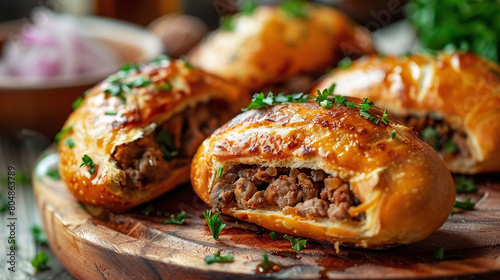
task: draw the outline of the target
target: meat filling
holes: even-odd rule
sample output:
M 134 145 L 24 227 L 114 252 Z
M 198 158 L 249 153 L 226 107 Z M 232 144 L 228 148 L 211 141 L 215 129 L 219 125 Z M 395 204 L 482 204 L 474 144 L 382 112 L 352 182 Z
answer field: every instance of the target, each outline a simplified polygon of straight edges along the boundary
M 407 116 L 404 121 L 410 127 L 414 127 L 417 132 L 443 157 L 458 156 L 465 158 L 472 157 L 467 143 L 467 137 L 465 133 L 453 129 L 451 125 L 442 120 L 440 120 L 427 116 Z
M 251 165 L 235 164 L 223 171 L 222 175 L 211 191 L 210 200 L 214 211 L 219 211 L 226 207 L 236 207 L 240 209 L 255 209 L 272 210 L 281 209 L 284 214 L 297 215 L 310 219 L 321 218 L 327 218 L 333 221 L 341 220 L 348 221 L 352 220 L 357 221 L 364 219 L 364 215 L 350 216 L 349 208 L 360 204 L 359 200 L 351 190 L 349 184 L 337 177 L 333 177 L 320 170 L 266 167 Z
M 189 108 L 182 112 L 174 116 L 160 126 L 154 133 L 130 143 L 118 146 L 112 156 L 116 161 L 118 167 L 125 171 L 126 178 L 121 184 L 125 189 L 132 190 L 143 188 L 147 184 L 161 181 L 168 177 L 171 171 L 180 167 L 187 165 L 201 143 L 208 136 L 231 117 L 226 110 L 215 110 L 212 108 L 225 108 L 223 101 L 215 100 L 207 104 L 200 104 L 193 108 Z

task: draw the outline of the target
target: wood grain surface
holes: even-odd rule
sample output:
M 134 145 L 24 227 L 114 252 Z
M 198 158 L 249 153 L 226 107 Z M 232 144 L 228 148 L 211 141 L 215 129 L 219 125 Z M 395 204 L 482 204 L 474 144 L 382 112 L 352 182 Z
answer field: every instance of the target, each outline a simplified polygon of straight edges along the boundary
M 55 170 L 57 163 L 57 154 L 52 154 L 40 161 L 37 165 L 34 178 L 35 196 L 51 249 L 71 274 L 80 279 L 221 279 L 272 278 L 293 279 L 395 279 L 419 278 L 460 279 L 500 279 L 500 179 L 494 175 L 483 176 L 474 178 L 480 187 L 478 192 L 457 197 L 462 200 L 469 195 L 474 202 L 478 202 L 474 210 L 457 213 L 450 217 L 443 227 L 423 241 L 386 250 L 373 250 L 342 248 L 337 252 L 333 245 L 308 241 L 307 248 L 298 253 L 291 249 L 290 242 L 283 239 L 281 234 L 277 234 L 277 240 L 272 240 L 268 230 L 221 215 L 226 225 L 218 240 L 214 240 L 204 220 L 202 213 L 209 208 L 194 193 L 189 185 L 185 185 L 148 204 L 122 214 L 115 214 L 81 205 L 69 194 L 64 183 L 44 175 L 50 170 Z M 207 265 L 203 258 L 220 250 L 223 254 L 234 253 L 234 262 Z M 193 215 L 182 225 L 164 224 L 164 213 L 177 213 L 181 210 Z M 272 273 L 259 273 L 257 268 L 266 252 L 270 261 L 278 265 L 282 270 Z M 441 246 L 445 247 L 444 260 L 437 260 L 432 257 Z M 159 213 L 144 214 L 144 210 L 153 209 Z

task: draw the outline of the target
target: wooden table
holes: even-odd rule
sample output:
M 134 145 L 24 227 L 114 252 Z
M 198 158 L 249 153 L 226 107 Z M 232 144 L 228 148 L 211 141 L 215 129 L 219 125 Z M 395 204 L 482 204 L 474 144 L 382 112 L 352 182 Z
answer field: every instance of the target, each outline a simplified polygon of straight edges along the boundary
M 0 279 L 13 280 L 36 279 L 59 280 L 74 279 L 61 264 L 47 245 L 41 245 L 36 243 L 34 235 L 31 231 L 31 227 L 36 226 L 43 228 L 39 213 L 36 207 L 33 192 L 31 180 L 31 173 L 37 159 L 50 144 L 51 140 L 38 134 L 28 132 L 15 139 L 8 139 L 7 137 L 0 135 L 0 192 L 4 199 L 7 195 L 8 166 L 15 166 L 16 177 L 15 216 L 10 216 L 8 211 L 0 213 L 1 228 L 0 233 Z M 11 272 L 7 270 L 9 266 L 6 262 L 6 254 L 10 251 L 7 242 L 10 231 L 7 227 L 8 221 L 15 221 L 15 238 L 17 247 L 16 254 L 16 272 Z M 40 251 L 45 251 L 50 258 L 48 265 L 48 269 L 35 273 L 30 261 Z M 9 217 L 13 217 L 17 220 L 8 220 Z

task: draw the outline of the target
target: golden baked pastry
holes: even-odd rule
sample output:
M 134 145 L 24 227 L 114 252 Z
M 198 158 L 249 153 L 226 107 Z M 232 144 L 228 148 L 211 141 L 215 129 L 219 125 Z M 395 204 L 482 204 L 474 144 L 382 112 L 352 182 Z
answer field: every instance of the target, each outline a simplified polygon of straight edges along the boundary
M 423 239 L 440 227 L 450 214 L 455 198 L 454 184 L 450 173 L 437 153 L 411 129 L 375 107 L 369 108 L 365 116 L 361 115 L 360 103 L 368 104 L 366 99 L 347 98 L 345 104 L 356 105 L 355 109 L 334 105 L 329 109 L 321 106 L 315 101 L 280 105 L 247 111 L 234 118 L 204 141 L 194 157 L 191 170 L 191 182 L 197 195 L 215 210 L 278 232 L 328 242 L 368 248 L 377 248 L 410 243 Z
M 326 68 L 336 64 L 339 60 L 347 56 L 354 57 L 375 52 L 369 32 L 363 27 L 356 24 L 341 12 L 331 7 L 309 4 L 298 1 L 291 1 L 300 6 L 293 12 L 286 6 L 260 6 L 250 13 L 244 13 L 234 16 L 231 21 L 215 32 L 190 53 L 190 62 L 204 70 L 218 75 L 230 81 L 238 83 L 247 89 L 249 93 L 271 90 L 275 92 L 307 92 L 312 88 L 314 79 L 325 73 Z
M 440 154 L 451 172 L 472 174 L 476 173 L 500 171 L 500 66 L 492 62 L 470 53 L 442 53 L 436 56 L 414 55 L 406 57 L 381 56 L 369 56 L 356 61 L 347 69 L 336 69 L 316 87 L 321 90 L 336 82 L 336 93 L 358 97 L 368 97 L 380 106 L 389 108 L 409 126 L 414 127 Z
M 73 195 L 83 203 L 108 209 L 117 212 L 121 212 L 159 196 L 178 185 L 189 181 L 189 173 L 190 161 L 200 143 L 217 128 L 238 113 L 245 99 L 239 89 L 215 76 L 194 68 L 186 62 L 178 60 L 159 59 L 148 64 L 126 67 L 90 90 L 80 105 L 68 118 L 59 136 L 58 148 L 59 156 L 59 173 Z

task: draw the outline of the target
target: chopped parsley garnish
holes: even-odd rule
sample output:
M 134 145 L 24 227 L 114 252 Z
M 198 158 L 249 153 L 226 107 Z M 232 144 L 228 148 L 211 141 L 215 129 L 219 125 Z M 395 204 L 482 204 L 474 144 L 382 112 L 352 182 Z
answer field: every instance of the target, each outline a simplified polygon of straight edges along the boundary
M 270 236 L 272 240 L 276 240 L 276 232 L 272 231 L 270 234 Z
M 251 102 L 247 108 L 242 109 L 242 111 L 247 111 L 253 109 L 257 109 L 278 104 L 293 103 L 303 103 L 307 102 L 308 95 L 303 93 L 299 93 L 287 95 L 279 94 L 276 96 L 270 91 L 266 97 L 263 92 L 260 93 L 255 93 L 252 98 Z
M 281 10 L 286 14 L 291 17 L 303 18 L 307 18 L 307 2 L 302 0 L 285 0 L 287 1 L 283 1 L 280 5 Z
M 72 104 L 72 109 L 74 110 L 80 107 L 80 106 L 83 102 L 84 98 L 82 97 L 78 97 Z
M 345 106 L 352 109 L 356 109 L 357 107 L 355 103 L 347 101 L 347 98 L 344 96 L 337 96 L 333 94 L 336 84 L 332 84 L 329 88 L 322 91 L 317 90 L 318 95 L 315 100 L 323 107 L 328 108 L 332 108 L 334 101 L 337 106 Z M 367 99 L 369 98 L 363 98 L 363 103 L 359 103 L 360 115 L 375 124 L 379 123 L 380 119 L 376 117 L 369 113 L 369 109 L 375 104 Z M 382 117 L 382 122 L 386 124 L 390 122 L 387 118 L 387 110 L 385 110 Z M 328 98 L 332 96 L 333 101 Z
M 60 178 L 59 172 L 56 170 L 50 170 L 48 171 L 47 171 L 45 175 L 49 177 L 54 180 L 59 180 Z
M 187 219 L 188 217 L 192 216 L 184 211 L 179 212 L 181 213 L 175 214 L 170 214 L 170 219 L 168 219 L 164 220 L 164 224 L 183 224 L 186 217 Z
M 344 58 L 338 62 L 338 67 L 343 68 L 345 69 L 350 67 L 352 64 L 352 60 L 350 58 L 346 57 Z
M 452 154 L 456 153 L 458 150 L 458 148 L 454 141 L 452 139 L 448 139 L 444 142 L 443 147 L 444 149 L 447 153 Z
M 221 251 L 218 251 L 216 254 L 208 256 L 205 256 L 204 260 L 206 263 L 207 264 L 211 264 L 215 262 L 223 263 L 226 262 L 233 262 L 234 258 L 233 254 L 229 253 L 223 256 L 221 255 Z
M 179 152 L 177 147 L 175 146 L 173 138 L 171 133 L 167 131 L 160 131 L 156 137 L 156 140 L 160 146 L 160 150 L 161 150 L 166 160 L 169 160 L 177 156 Z
M 106 111 L 105 114 L 108 115 L 117 115 L 117 112 L 115 111 Z
M 264 254 L 262 257 L 262 261 L 261 261 L 260 265 L 263 270 L 268 270 L 272 269 L 272 267 L 271 263 L 270 263 L 268 258 L 268 254 Z
M 47 237 L 43 230 L 39 227 L 35 225 L 31 227 L 31 231 L 35 238 L 35 240 L 38 244 L 45 245 L 47 244 Z
M 159 85 L 155 86 L 155 89 L 163 91 L 170 91 L 172 88 L 171 84 L 167 83 L 166 83 L 162 85 Z
M 245 15 L 252 15 L 258 6 L 256 2 L 251 0 L 244 0 L 240 6 L 240 14 Z
M 139 67 L 139 65 L 135 63 L 126 63 L 121 66 L 121 71 L 122 71 L 126 73 L 130 72 L 128 71 L 137 70 Z
M 38 253 L 31 261 L 32 266 L 38 271 L 42 270 L 46 268 L 47 268 L 47 264 L 49 260 L 49 256 L 44 252 L 42 251 Z
M 297 252 L 299 252 L 304 249 L 306 248 L 307 239 L 300 238 L 296 238 L 289 236 L 285 234 L 283 237 L 285 239 L 290 241 L 291 243 L 292 249 L 293 249 Z
M 55 142 L 59 142 L 59 141 L 62 137 L 65 134 L 70 131 L 73 127 L 73 125 L 69 125 L 69 126 L 63 129 L 59 132 L 56 134 L 55 138 Z
M 120 98 L 123 102 L 126 102 L 126 97 L 123 95 L 122 88 L 126 89 L 123 91 L 127 92 L 129 90 L 125 90 L 129 87 L 128 86 L 119 84 L 113 84 L 108 88 L 104 90 L 104 92 L 109 94 L 112 96 Z
M 433 254 L 433 258 L 437 260 L 460 258 L 463 257 L 460 255 L 449 255 L 445 256 L 444 251 L 445 253 L 445 246 L 442 246 Z
M 391 137 L 393 140 L 396 136 L 396 131 L 394 128 L 391 133 Z
M 477 191 L 478 189 L 473 180 L 469 179 L 468 179 L 464 176 L 460 176 L 456 178 L 455 189 L 457 192 L 468 193 Z
M 184 62 L 184 66 L 188 69 L 194 69 L 194 67 L 186 58 L 182 58 L 183 62 Z
M 135 79 L 127 84 L 128 87 L 130 88 L 137 87 L 141 87 L 149 85 L 151 82 L 151 80 L 147 79 L 143 76 L 140 76 Z
M 222 223 L 223 222 L 219 217 L 220 213 L 215 213 L 212 217 L 210 209 L 209 211 L 208 209 L 207 211 L 203 213 L 214 239 L 217 240 L 219 237 L 221 230 L 227 225 Z
M 388 124 L 390 122 L 387 118 L 388 114 L 387 113 L 387 109 L 385 109 L 383 113 L 382 120 L 382 121 L 384 124 Z
M 73 148 L 75 144 L 73 140 L 70 138 L 68 138 L 65 142 L 68 146 L 71 150 Z
M 220 21 L 220 25 L 223 30 L 230 31 L 234 31 L 235 27 L 234 18 L 233 16 L 226 15 L 228 16 L 225 16 L 221 17 Z
M 89 172 L 90 174 L 94 174 L 95 170 L 95 165 L 93 161 L 89 156 L 85 154 L 82 158 L 83 163 L 79 166 L 81 167 L 85 166 L 89 166 L 90 167 Z
M 223 167 L 219 167 L 217 171 L 217 175 L 216 176 L 217 178 L 221 178 L 223 174 Z
M 453 207 L 466 210 L 473 210 L 475 206 L 475 203 L 473 202 L 471 202 L 471 198 L 469 197 L 467 197 L 464 202 L 459 201 L 455 201 Z
M 439 133 L 438 132 L 435 128 L 431 126 L 428 126 L 424 128 L 421 133 L 422 137 L 426 140 L 433 140 L 439 137 Z

